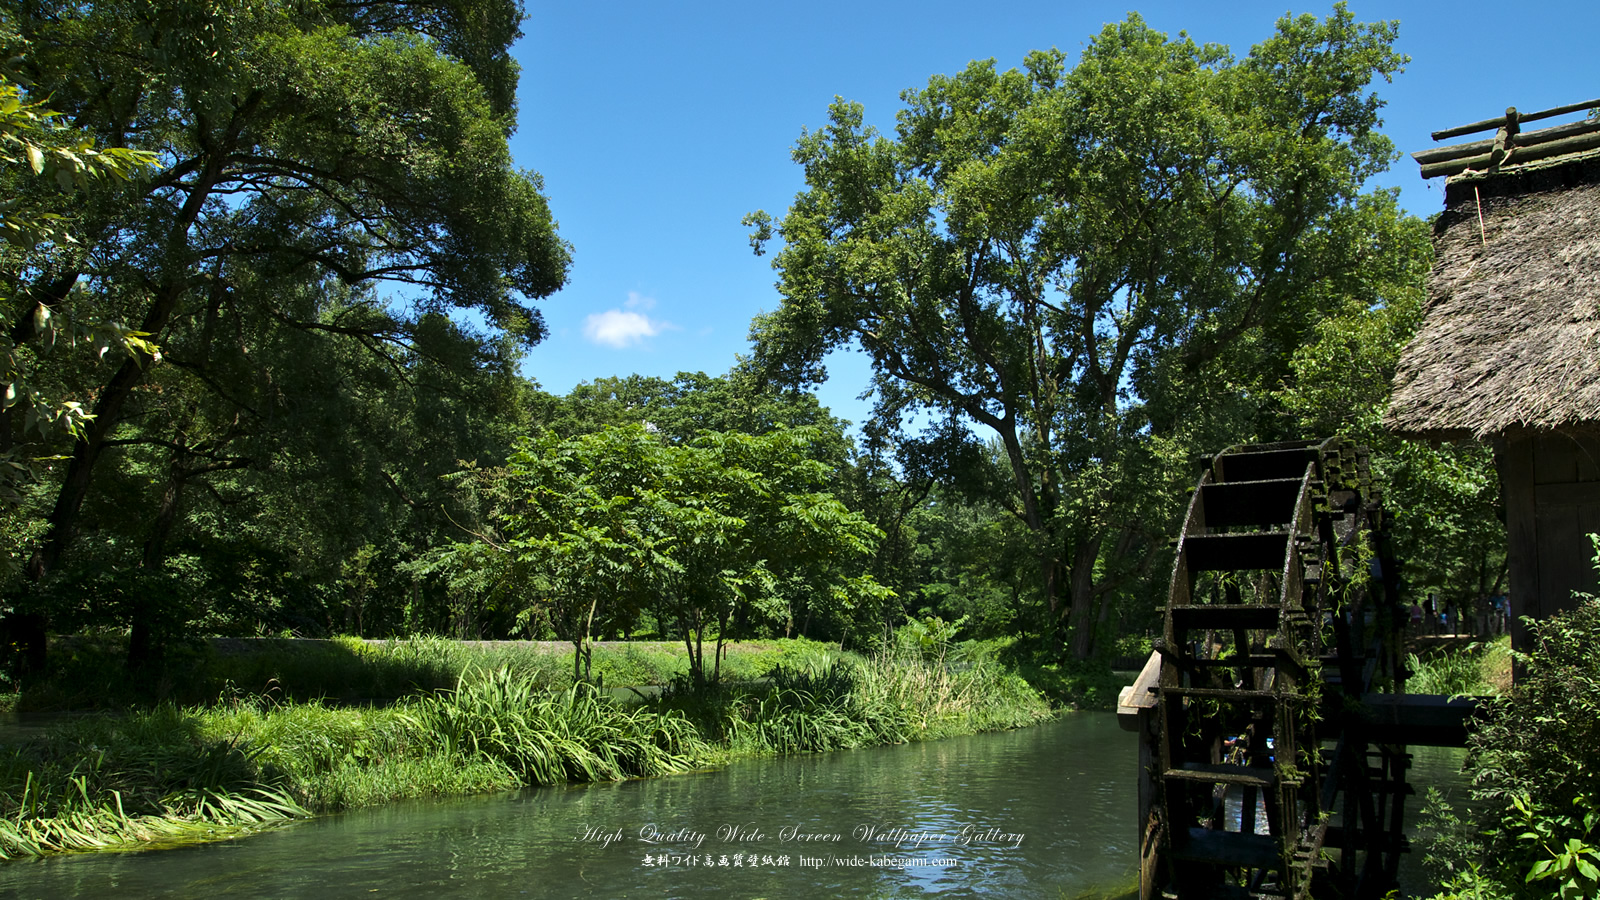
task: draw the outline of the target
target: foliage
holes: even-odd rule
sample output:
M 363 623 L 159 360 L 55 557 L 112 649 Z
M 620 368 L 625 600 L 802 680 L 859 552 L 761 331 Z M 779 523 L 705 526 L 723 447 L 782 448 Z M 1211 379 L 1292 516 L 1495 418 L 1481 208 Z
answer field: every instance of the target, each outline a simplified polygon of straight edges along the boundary
M 548 694 L 503 668 L 476 679 L 464 675 L 454 692 L 423 702 L 419 709 L 448 754 L 468 758 L 485 757 L 507 768 L 520 785 L 546 785 L 569 781 L 591 782 L 660 775 L 687 770 L 705 750 L 699 736 L 685 719 L 641 709 L 623 710 L 601 699 L 593 687 L 579 682 L 561 694 Z
M 149 840 L 211 840 L 313 811 L 329 811 L 407 798 L 475 793 L 526 785 L 658 775 L 733 757 L 916 740 L 1036 723 L 1051 713 L 1040 697 L 991 659 L 974 659 L 961 671 L 916 658 L 841 659 L 812 645 L 789 643 L 775 648 L 789 658 L 767 684 L 738 689 L 722 685 L 631 707 L 603 697 L 585 683 L 554 691 L 509 668 L 465 671 L 453 689 L 418 694 L 385 707 L 337 707 L 318 702 L 281 702 L 273 697 L 237 695 L 211 708 L 180 708 L 167 704 L 121 717 L 95 716 L 60 726 L 40 740 L 0 752 L 0 855 L 9 856 L 120 846 Z
M 1381 425 L 1399 357 L 1420 324 L 1423 298 L 1422 279 L 1432 257 L 1425 228 L 1417 219 L 1386 217 L 1382 244 L 1393 249 L 1379 255 L 1392 270 L 1383 273 L 1385 304 L 1353 303 L 1317 324 L 1310 339 L 1293 353 L 1290 375 L 1273 395 L 1296 430 L 1309 435 L 1343 435 L 1372 449 L 1375 480 L 1383 486 L 1385 509 L 1392 518 L 1396 557 L 1405 562 L 1407 586 L 1413 600 L 1435 592 L 1439 606 L 1451 602 L 1466 610 L 1502 587 L 1506 571 L 1504 518 L 1492 450 L 1480 442 L 1438 445 L 1399 439 Z
M 1451 695 L 1487 695 L 1499 693 L 1501 685 L 1507 683 L 1510 665 L 1510 636 L 1505 635 L 1492 642 L 1472 645 L 1461 651 L 1436 654 L 1425 660 L 1414 654 L 1408 654 L 1406 666 L 1410 673 L 1405 681 L 1408 693 Z
M 545 428 L 565 438 L 614 426 L 639 425 L 677 444 L 690 441 L 703 431 L 764 435 L 787 428 L 816 427 L 819 433 L 814 449 L 818 459 L 829 462 L 841 461 L 845 454 L 845 423 L 831 417 L 813 393 L 761 385 L 747 366 L 739 365 L 725 375 L 712 377 L 702 372 L 680 372 L 671 380 L 639 375 L 603 378 L 578 384 L 566 397 L 541 397 L 539 413 Z
M 713 691 L 691 690 L 664 694 L 663 703 L 685 709 L 708 735 L 720 735 L 735 755 L 815 752 L 930 739 L 1033 725 L 1052 716 L 1050 705 L 1022 679 L 988 655 L 979 653 L 959 660 L 936 661 L 925 658 L 919 650 L 903 653 L 887 650 L 869 657 L 810 655 L 772 670 L 770 684 L 760 688 L 722 687 Z
M 98 148 L 92 137 L 66 123 L 62 114 L 33 99 L 15 69 L 22 57 L 14 56 L 0 66 L 0 184 L 8 185 L 11 196 L 0 205 L 0 255 L 9 262 L 43 245 L 76 245 L 70 216 L 60 211 L 66 194 L 100 189 L 102 182 L 129 181 L 157 165 L 154 153 L 118 147 Z M 22 327 L 0 333 L 0 410 L 20 409 L 23 414 L 16 432 L 0 432 L 0 517 L 13 518 L 23 500 L 23 485 L 37 477 L 38 452 L 61 437 L 80 437 L 90 417 L 82 399 L 63 392 L 59 383 L 45 374 L 53 354 L 65 355 L 79 345 L 102 358 L 114 349 L 122 356 L 133 351 L 156 357 L 158 350 L 142 334 L 113 321 L 88 317 L 64 321 L 43 305 L 34 305 Z M 0 583 L 19 572 L 19 545 L 0 543 Z M 7 56 L 25 48 L 6 17 L 0 13 L 0 48 Z M 30 179 L 50 179 L 59 190 L 45 193 L 17 190 Z M 0 285 L 0 310 L 19 305 L 7 285 Z M 24 349 L 17 339 L 31 333 L 40 337 L 35 346 Z
M 920 620 L 911 619 L 895 632 L 892 650 L 897 654 L 916 656 L 942 665 L 954 645 L 954 638 L 966 621 L 966 617 L 947 623 L 935 615 Z
M 168 705 L 121 722 L 95 717 L 64 727 L 43 743 L 0 752 L 0 859 L 72 850 L 102 849 L 158 840 L 213 838 L 219 825 L 231 832 L 307 814 L 274 777 L 262 775 L 250 749 L 229 741 L 209 740 L 199 734 L 192 719 Z
M 647 608 L 663 631 L 673 628 L 689 652 L 691 677 L 700 685 L 719 678 L 723 644 L 740 629 L 782 627 L 787 634 L 801 615 L 829 615 L 884 592 L 855 561 L 869 555 L 881 533 L 826 491 L 830 469 L 812 451 L 824 434 L 817 428 L 779 429 L 761 436 L 707 431 L 684 443 L 671 443 L 639 425 L 610 427 L 564 439 L 550 432 L 522 443 L 502 472 L 463 471 L 461 478 L 495 482 L 504 500 L 490 517 L 497 532 L 479 537 L 499 552 L 518 589 L 537 601 L 523 615 L 546 622 L 575 647 L 574 678 L 586 677 L 587 644 L 594 633 L 633 628 Z M 715 645 L 709 665 L 704 652 L 708 638 Z
M 8 336 L 59 396 L 94 398 L 82 429 L 39 450 L 60 456 L 26 513 L 43 526 L 25 552 L 27 582 L 7 623 L 37 662 L 46 621 L 62 631 L 92 623 L 131 627 L 130 663 L 157 662 L 165 642 L 206 617 L 323 632 L 400 625 L 368 602 L 393 564 L 433 541 L 446 523 L 438 478 L 462 460 L 504 452 L 523 392 L 515 372 L 518 353 L 543 335 L 534 301 L 561 287 L 569 264 L 536 175 L 513 167 L 507 143 L 514 119 L 515 64 L 507 52 L 522 19 L 516 0 L 457 0 L 434 6 L 229 0 L 221 3 L 7 3 L 4 12 L 27 48 L 17 73 L 95 148 L 126 148 L 160 164 L 148 178 L 82 193 L 73 218 L 74 243 L 51 242 L 8 257 L 0 311 Z M 89 353 L 45 355 L 55 333 L 35 322 L 130 322 L 147 344 L 101 358 Z M 55 187 L 7 177 L 8 194 L 25 204 L 44 203 Z M 0 410 L 0 442 L 22 434 L 23 409 Z M 100 585 L 136 580 L 119 601 L 101 597 Z M 370 544 L 369 564 L 345 573 L 344 562 Z M 171 608 L 172 598 L 193 598 L 193 608 Z
M 1447 839 L 1433 845 L 1431 862 L 1455 882 L 1459 894 L 1481 888 L 1492 894 L 1514 897 L 1595 897 L 1600 889 L 1600 759 L 1600 664 L 1592 650 L 1600 640 L 1600 602 L 1588 597 L 1575 608 L 1534 625 L 1534 647 L 1511 694 L 1487 701 L 1487 716 L 1471 736 L 1469 766 L 1472 777 L 1472 801 L 1467 818 L 1477 833 L 1450 826 L 1455 813 L 1436 816 Z
M 416 694 L 453 689 L 463 677 L 505 669 L 545 690 L 563 690 L 573 685 L 573 653 L 548 644 L 509 641 L 472 644 L 426 636 L 386 641 L 339 638 L 330 640 L 232 639 L 168 659 L 168 670 L 161 682 L 151 685 L 130 682 L 122 666 L 126 638 L 105 635 L 54 639 L 46 672 L 19 694 L 0 696 L 24 711 L 115 710 L 163 701 L 185 704 L 235 703 L 245 698 L 266 696 L 282 701 L 357 704 L 389 702 Z M 590 663 L 596 680 L 614 692 L 631 687 L 659 687 L 688 676 L 689 658 L 682 642 L 627 642 L 595 645 Z M 818 656 L 833 658 L 840 654 L 835 646 L 802 639 L 739 641 L 725 646 L 723 677 L 743 681 L 765 678 L 773 669 Z
M 1154 33 L 1137 15 L 1102 30 L 1071 70 L 1060 51 L 1034 52 L 1021 70 L 998 72 L 990 60 L 906 93 L 893 138 L 866 126 L 863 107 L 839 100 L 825 128 L 802 134 L 793 154 L 808 183 L 780 222 L 761 212 L 747 217 L 758 253 L 776 231 L 785 243 L 775 260 L 783 303 L 754 324 L 755 366 L 786 384 L 819 380 L 824 353 L 852 341 L 870 356 L 882 406 L 977 424 L 998 439 L 1006 475 L 999 499 L 1031 534 L 1035 589 L 1045 610 L 1044 630 L 1070 626 L 1074 656 L 1088 658 L 1105 608 L 1155 564 L 1180 487 L 1168 479 L 1191 453 L 1278 432 L 1262 409 L 1312 325 L 1350 300 L 1382 304 L 1393 265 L 1386 229 L 1398 217 L 1392 193 L 1360 194 L 1364 180 L 1387 165 L 1393 148 L 1376 130 L 1381 103 L 1366 87 L 1400 69 L 1393 24 L 1359 25 L 1341 4 L 1328 19 L 1284 17 L 1273 36 L 1239 60 L 1220 47 Z

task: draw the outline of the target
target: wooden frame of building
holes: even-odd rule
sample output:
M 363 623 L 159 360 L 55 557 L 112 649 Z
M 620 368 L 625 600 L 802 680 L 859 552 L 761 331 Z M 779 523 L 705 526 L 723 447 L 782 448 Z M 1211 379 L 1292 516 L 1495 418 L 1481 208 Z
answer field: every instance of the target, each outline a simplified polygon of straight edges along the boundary
M 1506 512 L 1513 645 L 1529 647 L 1522 616 L 1541 619 L 1573 605 L 1573 591 L 1598 592 L 1591 533 L 1600 532 L 1600 119 L 1593 118 L 1536 132 L 1520 133 L 1521 121 L 1600 106 L 1596 101 L 1520 117 L 1513 108 L 1505 117 L 1436 134 L 1435 139 L 1498 126 L 1497 138 L 1414 154 L 1427 176 L 1447 174 L 1445 209 L 1435 224 L 1436 261 L 1430 277 L 1424 321 L 1399 363 L 1385 425 L 1402 436 L 1439 441 L 1478 439 L 1493 444 Z

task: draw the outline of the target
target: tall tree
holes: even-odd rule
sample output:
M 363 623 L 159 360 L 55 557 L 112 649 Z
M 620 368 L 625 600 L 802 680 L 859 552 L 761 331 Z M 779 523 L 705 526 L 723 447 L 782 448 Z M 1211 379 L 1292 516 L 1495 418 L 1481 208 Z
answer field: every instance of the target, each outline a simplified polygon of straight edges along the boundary
M 32 97 L 16 71 L 26 47 L 6 19 L 0 17 L 0 54 L 8 59 L 0 65 L 0 191 L 10 199 L 0 206 L 0 260 L 9 265 L 40 249 L 75 243 L 68 206 L 77 192 L 98 188 L 105 181 L 126 180 L 156 166 L 154 155 L 146 151 L 96 147 L 90 136 L 64 122 L 60 113 Z M 6 539 L 0 543 L 0 584 L 14 576 L 30 530 L 21 509 L 23 489 L 38 475 L 37 467 L 57 438 L 80 435 L 87 422 L 84 398 L 67 395 L 47 365 L 53 350 L 82 342 L 99 354 L 132 348 L 152 352 L 155 348 L 119 324 L 90 318 L 68 323 L 53 322 L 50 309 L 36 306 L 29 321 L 18 325 L 44 338 L 24 350 L 12 331 L 0 332 L 0 414 L 17 423 L 13 428 L 0 428 L 0 519 Z M 12 306 L 8 285 L 0 289 L 0 308 Z M 40 181 L 61 189 L 40 191 Z
M 213 4 L 125 2 L 91 4 L 6 2 L 2 10 L 31 48 L 23 68 L 32 84 L 99 145 L 151 150 L 163 164 L 158 174 L 132 187 L 92 199 L 78 218 L 79 243 L 27 256 L 8 270 L 8 328 L 18 347 L 40 342 L 39 313 L 127 322 L 165 352 L 160 363 L 145 349 L 73 372 L 93 402 L 92 418 L 73 442 L 26 572 L 35 583 L 48 580 L 72 545 L 83 509 L 100 481 L 106 452 L 126 440 L 167 448 L 175 504 L 193 473 L 208 467 L 258 465 L 262 459 L 222 447 L 244 432 L 285 434 L 270 427 L 284 411 L 314 401 L 272 364 L 319 335 L 336 335 L 395 369 L 400 384 L 411 384 L 406 359 L 427 354 L 439 322 L 458 311 L 475 311 L 498 333 L 472 339 L 485 355 L 500 359 L 543 336 L 542 323 L 531 303 L 562 285 L 569 259 L 534 175 L 512 167 L 506 140 L 514 127 L 516 66 L 507 53 L 523 17 L 516 0 L 453 0 L 431 5 L 233 0 Z M 153 514 L 152 546 L 157 546 L 166 499 Z
M 1394 201 L 1360 195 L 1363 180 L 1387 166 L 1393 148 L 1376 130 L 1381 103 L 1367 85 L 1400 69 L 1393 24 L 1359 25 L 1341 4 L 1326 20 L 1286 17 L 1246 58 L 1153 31 L 1136 15 L 1102 30 L 1070 71 L 1060 51 L 1034 52 L 1021 71 L 998 72 L 990 60 L 906 93 L 893 139 L 867 127 L 860 104 L 835 102 L 827 128 L 803 134 L 793 153 L 808 183 L 776 228 L 785 243 L 775 259 L 783 305 L 754 324 L 757 364 L 784 381 L 816 380 L 828 349 L 855 341 L 872 359 L 875 379 L 942 415 L 958 415 L 995 435 L 1010 467 L 1009 507 L 1036 537 L 1038 584 L 1053 623 L 1070 625 L 1075 655 L 1090 653 L 1098 609 L 1123 582 L 1146 571 L 1162 545 L 1166 505 L 1155 486 L 1196 443 L 1235 442 L 1257 427 L 1250 409 L 1285 370 L 1290 351 L 1334 299 L 1312 287 L 1365 266 L 1385 250 L 1367 219 Z M 774 231 L 771 216 L 748 216 L 757 253 Z

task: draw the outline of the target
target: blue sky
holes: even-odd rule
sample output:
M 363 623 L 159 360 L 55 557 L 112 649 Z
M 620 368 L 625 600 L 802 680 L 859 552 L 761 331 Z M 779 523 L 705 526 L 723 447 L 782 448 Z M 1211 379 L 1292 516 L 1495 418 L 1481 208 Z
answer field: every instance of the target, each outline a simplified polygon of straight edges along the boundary
M 1326 16 L 1332 7 L 1235 1 L 1225 14 L 1213 3 L 1060 2 L 1044 3 L 853 2 L 746 3 L 652 2 L 530 3 L 524 38 L 513 50 L 522 67 L 518 132 L 511 143 L 516 165 L 541 172 L 561 233 L 575 248 L 569 285 L 541 304 L 551 335 L 529 353 L 523 371 L 555 394 L 599 377 L 637 373 L 671 378 L 678 370 L 723 374 L 746 349 L 751 317 L 779 305 L 769 258 L 752 255 L 740 217 L 758 208 L 780 217 L 804 181 L 788 153 L 802 129 L 822 126 L 834 95 L 864 104 L 869 122 L 890 133 L 903 89 L 924 86 L 932 73 L 956 73 L 972 60 L 994 58 L 1001 69 L 1017 67 L 1029 50 L 1055 46 L 1074 59 L 1092 35 L 1135 8 L 1157 30 L 1227 45 L 1239 56 L 1268 35 L 1285 11 Z M 1433 146 L 1428 132 L 1495 116 L 1512 104 L 1526 112 L 1600 97 L 1600 2 L 1369 2 L 1353 0 L 1348 5 L 1359 21 L 1400 20 L 1398 48 L 1413 59 L 1405 72 L 1376 89 L 1387 102 L 1384 130 L 1405 153 Z M 840 416 L 859 422 L 868 408 L 854 399 L 865 388 L 868 370 L 861 355 L 842 353 L 829 360 L 830 380 L 819 395 Z M 1429 215 L 1442 207 L 1440 184 L 1424 182 L 1408 157 L 1375 183 L 1402 188 L 1402 203 L 1414 214 Z

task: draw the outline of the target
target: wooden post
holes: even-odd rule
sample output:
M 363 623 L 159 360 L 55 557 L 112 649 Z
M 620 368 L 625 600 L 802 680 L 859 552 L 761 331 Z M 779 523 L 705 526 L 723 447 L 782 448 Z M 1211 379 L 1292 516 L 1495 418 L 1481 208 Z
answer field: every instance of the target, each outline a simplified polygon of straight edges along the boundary
M 1531 651 L 1530 636 L 1522 618 L 1542 619 L 1549 611 L 1542 609 L 1538 567 L 1538 540 L 1534 472 L 1534 440 L 1532 435 L 1519 429 L 1495 439 L 1494 448 L 1505 507 L 1508 544 L 1509 596 L 1508 615 L 1513 648 L 1523 652 Z
M 1154 690 L 1159 684 L 1161 672 L 1161 654 L 1153 651 L 1134 683 L 1120 692 L 1117 709 L 1119 724 L 1124 730 L 1135 731 L 1139 736 L 1137 783 L 1139 868 L 1141 900 L 1154 900 L 1159 864 L 1160 827 L 1155 815 L 1155 785 L 1159 718 L 1156 714 L 1157 696 Z

